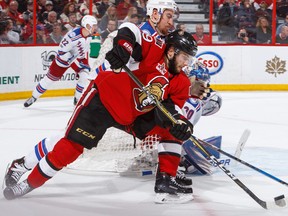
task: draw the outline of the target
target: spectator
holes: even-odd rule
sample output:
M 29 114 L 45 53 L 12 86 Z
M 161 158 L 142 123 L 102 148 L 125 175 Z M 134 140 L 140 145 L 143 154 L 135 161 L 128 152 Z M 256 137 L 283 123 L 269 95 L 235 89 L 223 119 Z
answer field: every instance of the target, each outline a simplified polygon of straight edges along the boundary
M 38 0 L 37 3 L 37 11 L 36 9 L 37 14 L 37 18 L 40 23 L 44 23 L 44 19 L 42 17 L 43 12 L 46 10 L 46 0 Z
M 117 18 L 120 20 L 125 20 L 123 19 L 127 16 L 129 9 L 129 8 L 133 6 L 130 2 L 130 0 L 122 0 L 116 8 L 117 12 Z
M 276 35 L 279 35 L 281 31 L 282 27 L 282 26 L 287 25 L 288 25 L 288 12 L 285 16 L 284 23 L 280 24 L 277 28 L 276 33 Z
M 209 44 L 210 42 L 210 40 L 209 35 L 205 34 L 204 33 L 204 28 L 202 24 L 197 24 L 195 28 L 195 32 L 196 30 L 195 34 L 191 35 L 193 36 L 197 43 L 198 44 Z
M 267 2 L 262 0 L 259 5 L 259 9 L 256 9 L 256 14 L 257 18 L 262 17 L 266 17 L 269 22 L 272 22 L 272 9 L 268 8 L 269 6 L 269 5 L 268 6 L 270 0 L 269 1 L 267 0 Z M 256 4 L 258 3 L 254 2 L 254 6 L 258 5 Z M 272 6 L 273 8 L 273 5 L 270 5 L 271 8 Z
M 117 30 L 117 20 L 114 20 L 112 19 L 108 21 L 108 23 L 107 28 L 103 31 L 101 33 L 101 37 L 103 43 L 104 41 L 110 33 L 116 30 Z
M 126 21 L 130 22 L 131 16 L 135 14 L 137 15 L 138 13 L 137 8 L 133 6 L 131 6 L 128 10 L 127 16 L 123 19 L 123 22 L 128 22 Z
M 146 11 L 147 13 L 146 6 L 147 0 L 137 0 L 135 5 L 137 9 L 138 13 L 140 16 L 141 21 L 143 21 L 143 18 L 147 17 L 146 16 Z
M 3 19 L 1 20 L 0 21 L 0 44 L 10 44 L 10 41 L 7 34 L 8 31 L 7 28 L 9 24 L 7 20 Z
M 61 23 L 60 20 L 57 20 L 57 13 L 54 11 L 50 11 L 48 14 L 47 20 L 45 20 L 45 32 L 46 34 L 50 34 L 53 30 L 53 25 L 56 23 Z
M 246 29 L 245 28 L 241 28 L 238 32 L 236 36 L 235 43 L 248 44 L 252 44 L 256 42 L 254 38 L 250 36 Z
M 7 9 L 7 14 L 13 21 L 14 27 L 21 26 L 23 23 L 24 25 L 24 19 L 23 21 L 22 15 L 19 11 L 18 13 L 18 7 L 19 5 L 17 1 L 11 1 L 9 4 L 8 11 Z
M 276 37 L 276 43 L 281 44 L 288 44 L 288 26 L 284 25 L 281 27 L 281 31 Z
M 79 1 L 73 0 L 52 0 L 54 5 L 53 8 L 53 9 L 59 16 L 62 12 L 63 14 L 64 7 L 71 2 L 74 2 L 77 7 L 78 10 L 78 8 L 77 3 L 75 3 Z
M 9 6 L 9 4 L 10 0 L 3 0 L 1 1 L 0 2 L 0 6 L 1 10 L 0 11 L 2 11 L 2 13 L 6 12 Z
M 47 19 L 49 11 L 50 13 L 53 9 L 53 2 L 49 0 L 47 2 L 46 0 L 45 9 L 45 10 L 42 14 L 42 18 L 44 21 L 44 23 Z
M 250 4 L 250 0 L 243 0 L 240 5 L 238 10 L 237 13 L 236 21 L 237 25 L 238 28 L 242 28 L 243 26 L 253 28 L 255 29 L 255 24 L 257 20 L 257 18 L 255 14 L 255 9 L 251 3 Z
M 176 30 L 177 30 L 180 29 L 178 30 L 186 31 L 186 25 L 183 23 L 178 23 L 176 26 Z
M 16 44 L 20 43 L 20 36 L 18 32 L 13 30 L 14 29 L 13 26 L 13 22 L 11 18 L 8 18 L 7 20 L 8 24 L 7 29 L 7 33 L 8 39 L 9 39 L 11 44 Z
M 49 35 L 49 40 L 47 40 L 47 43 L 51 43 L 58 44 L 60 43 L 63 37 L 62 34 L 62 28 L 61 24 L 57 23 L 56 22 L 53 26 L 53 30 Z
M 99 18 L 102 18 L 106 12 L 110 5 L 109 0 L 101 0 L 101 2 L 97 7 L 98 12 L 99 14 Z
M 80 9 L 79 10 L 82 16 L 84 16 L 90 14 L 89 10 L 90 4 L 90 0 L 84 0 L 84 2 L 80 5 Z M 96 6 L 93 2 L 92 7 L 92 14 L 93 16 L 98 18 L 99 16 L 99 14 Z
M 266 17 L 260 17 L 257 22 L 256 25 L 256 42 L 259 43 L 263 43 L 270 44 L 271 42 L 272 33 L 271 26 L 270 26 L 268 21 Z
M 100 22 L 98 27 L 103 31 L 104 30 L 107 28 L 108 20 L 111 20 L 112 19 L 117 21 L 118 19 L 117 20 L 116 6 L 114 5 L 110 5 L 105 14 L 102 18 Z
M 36 27 L 36 44 L 46 44 L 47 38 L 45 32 L 45 28 L 43 24 L 38 24 Z M 27 41 L 27 43 L 33 43 L 33 39 L 31 36 Z
M 140 16 L 137 14 L 132 14 L 129 19 L 128 21 L 135 24 L 135 25 L 139 25 L 141 22 Z
M 34 6 L 33 5 L 33 0 L 32 1 L 30 0 L 27 2 L 27 10 L 23 12 L 23 19 L 26 21 L 28 20 L 28 15 L 32 14 L 33 17 Z M 25 20 L 25 16 L 27 16 L 26 19 L 27 20 Z
M 79 27 L 79 24 L 77 24 L 77 18 L 75 13 L 70 13 L 68 17 L 69 17 L 69 22 L 64 25 L 65 28 L 69 31 L 74 28 L 77 27 Z
M 65 6 L 63 10 L 63 13 L 60 14 L 60 17 L 62 24 L 66 24 L 70 22 L 69 19 L 69 14 L 74 13 L 76 17 L 76 20 L 79 24 L 82 17 L 82 15 L 77 11 L 77 7 L 75 2 L 71 2 L 66 5 Z
M 271 10 L 273 9 L 273 0 L 254 0 L 253 3 L 254 7 L 256 10 L 256 11 L 260 9 L 261 8 L 261 4 L 266 4 L 268 9 Z
M 28 39 L 29 39 L 31 38 L 30 42 L 33 42 L 33 13 L 30 13 L 26 11 L 23 13 L 23 17 L 25 21 L 25 24 L 22 29 L 21 40 L 24 42 L 22 43 L 27 43 Z M 25 15 L 24 17 L 24 15 L 26 12 L 30 14 L 29 15 Z
M 235 0 L 224 0 L 223 5 L 219 10 L 218 12 L 217 19 L 217 29 L 219 36 L 219 41 L 234 41 L 235 36 L 236 24 L 235 19 L 237 16 L 238 7 L 235 3 Z

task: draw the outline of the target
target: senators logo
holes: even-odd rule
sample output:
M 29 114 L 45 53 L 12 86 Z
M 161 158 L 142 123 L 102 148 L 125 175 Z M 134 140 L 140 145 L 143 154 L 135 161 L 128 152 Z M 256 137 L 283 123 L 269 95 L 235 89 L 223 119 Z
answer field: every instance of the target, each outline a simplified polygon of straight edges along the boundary
M 160 101 L 162 101 L 164 96 L 165 88 L 168 84 L 169 82 L 167 78 L 161 76 L 157 76 L 149 82 L 145 88 Z M 137 110 L 143 112 L 147 112 L 153 109 L 155 105 L 154 104 L 153 100 L 150 99 L 152 98 L 147 97 L 146 93 L 141 89 L 137 88 L 136 87 L 133 91 L 133 95 L 135 103 L 135 106 Z

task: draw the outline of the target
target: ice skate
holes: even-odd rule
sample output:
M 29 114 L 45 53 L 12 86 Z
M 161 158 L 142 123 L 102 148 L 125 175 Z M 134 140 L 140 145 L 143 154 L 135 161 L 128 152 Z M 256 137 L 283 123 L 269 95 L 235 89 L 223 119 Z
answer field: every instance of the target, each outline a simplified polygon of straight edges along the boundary
M 190 201 L 194 199 L 193 196 L 193 191 L 191 187 L 185 187 L 177 183 L 177 182 L 174 177 L 171 176 L 166 173 L 158 173 L 156 177 L 156 181 L 155 185 L 154 190 L 156 194 L 155 203 L 185 203 Z
M 14 160 L 9 166 L 8 164 L 7 170 L 5 176 L 5 183 L 7 187 L 10 187 L 16 185 L 20 179 L 22 175 L 26 173 L 26 172 L 30 170 L 28 169 L 24 166 L 24 157 L 22 157 L 22 158 Z
M 11 187 L 6 187 L 3 192 L 4 197 L 8 200 L 12 200 L 21 197 L 26 194 L 32 191 L 34 188 L 31 187 L 27 181 L 28 180 L 24 180 L 24 181 L 17 184 Z
M 32 105 L 37 99 L 32 96 L 33 97 L 31 97 L 25 101 L 24 106 L 24 107 L 28 107 Z
M 175 179 L 177 183 L 183 186 L 191 186 L 192 184 L 192 179 L 186 177 L 185 174 L 180 171 L 177 171 L 177 173 Z

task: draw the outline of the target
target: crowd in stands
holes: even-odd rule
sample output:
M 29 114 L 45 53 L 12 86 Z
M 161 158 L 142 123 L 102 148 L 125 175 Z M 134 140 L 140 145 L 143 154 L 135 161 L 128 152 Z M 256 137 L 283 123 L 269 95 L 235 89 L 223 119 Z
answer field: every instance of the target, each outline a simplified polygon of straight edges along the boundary
M 107 37 L 108 33 L 115 30 L 121 22 L 128 21 L 139 25 L 146 17 L 146 4 L 147 0 L 65 0 L 0 0 L 0 44 L 34 44 L 34 37 L 33 30 L 36 29 L 36 44 L 58 44 L 66 33 L 70 30 L 80 25 L 83 16 L 92 13 L 98 20 L 99 30 L 103 38 Z M 33 13 L 34 9 L 34 1 L 36 1 L 36 14 Z M 34 28 L 34 15 L 36 18 L 36 28 Z M 92 12 L 90 13 L 90 1 L 92 4 Z
M 33 0 L 0 0 L 0 44 L 35 44 L 58 44 L 66 32 L 80 25 L 82 17 L 87 14 L 93 14 L 98 20 L 99 34 L 101 34 L 102 41 L 123 22 L 127 21 L 139 24 L 145 20 L 146 16 L 146 2 L 149 0 Z M 273 0 L 214 0 L 214 19 L 219 42 L 224 42 L 248 44 L 270 44 L 272 40 L 272 18 Z M 287 43 L 288 37 L 288 0 L 276 0 L 277 22 L 276 43 L 281 44 Z M 195 29 L 188 29 L 200 44 L 207 44 L 212 43 L 208 34 L 204 32 L 204 26 L 200 23 L 195 25 Z M 201 0 L 198 8 L 205 12 L 205 17 L 209 19 L 209 0 Z M 175 28 L 186 28 L 184 23 L 176 23 Z M 36 1 L 36 12 L 34 15 L 34 1 Z M 34 41 L 34 30 L 36 30 L 36 38 Z M 90 12 L 90 3 L 92 4 L 91 13 Z M 36 23 L 36 28 L 34 28 L 34 23 Z M 36 18 L 36 22 L 32 19 Z
M 287 37 L 285 28 L 284 27 L 280 34 L 280 28 L 277 20 L 278 27 L 279 29 L 274 36 L 272 34 L 272 21 L 273 0 L 221 0 L 217 1 L 215 13 L 216 21 L 217 32 L 219 36 L 219 41 L 235 43 L 252 44 L 271 44 L 273 37 L 276 37 L 276 43 L 280 44 L 287 43 L 288 38 Z M 277 19 L 288 15 L 288 0 L 277 0 L 276 3 Z M 284 39 L 279 41 L 279 37 Z M 280 14 L 279 9 L 282 9 Z M 284 11 L 287 13 L 284 15 Z

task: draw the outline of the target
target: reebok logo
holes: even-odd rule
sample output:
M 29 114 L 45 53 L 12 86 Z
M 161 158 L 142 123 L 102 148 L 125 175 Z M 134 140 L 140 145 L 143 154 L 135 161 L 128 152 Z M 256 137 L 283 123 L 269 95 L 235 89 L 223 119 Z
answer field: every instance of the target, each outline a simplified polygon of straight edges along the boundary
M 94 139 L 96 138 L 97 137 L 91 134 L 86 131 L 82 130 L 84 129 L 78 128 L 75 130 L 79 133 L 80 133 L 88 138 L 93 139 Z
M 124 47 L 125 50 L 131 54 L 129 55 L 132 55 L 133 49 L 132 45 L 128 42 L 124 40 L 119 40 L 118 44 L 119 43 L 122 47 Z

